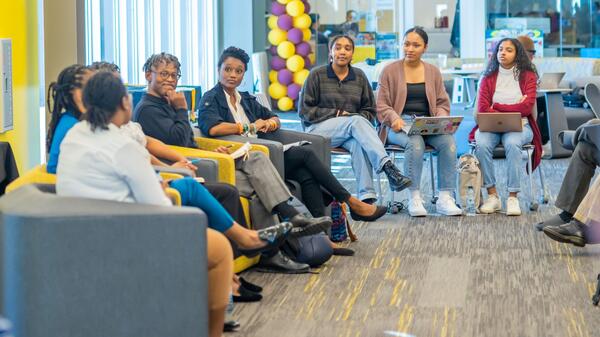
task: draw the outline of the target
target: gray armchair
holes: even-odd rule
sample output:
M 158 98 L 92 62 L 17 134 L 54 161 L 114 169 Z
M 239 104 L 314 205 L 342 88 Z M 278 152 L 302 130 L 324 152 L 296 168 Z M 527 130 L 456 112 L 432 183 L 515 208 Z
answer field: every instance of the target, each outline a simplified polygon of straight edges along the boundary
M 35 185 L 27 185 L 0 198 L 0 283 L 0 296 L 1 314 L 13 322 L 14 337 L 41 337 L 51 336 L 72 337 L 187 336 L 192 337 L 207 336 L 208 316 L 207 300 L 206 217 L 199 209 L 182 207 L 163 207 L 78 198 L 67 198 L 44 192 Z

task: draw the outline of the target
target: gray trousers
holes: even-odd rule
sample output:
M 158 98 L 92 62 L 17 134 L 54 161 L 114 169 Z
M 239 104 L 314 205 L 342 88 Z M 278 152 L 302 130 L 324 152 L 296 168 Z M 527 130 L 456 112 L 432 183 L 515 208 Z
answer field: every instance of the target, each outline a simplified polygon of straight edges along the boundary
M 271 162 L 268 156 L 261 152 L 256 151 L 252 151 L 246 160 L 236 159 L 236 187 L 238 188 L 240 195 L 249 199 L 251 204 L 251 215 L 253 224 L 253 228 L 258 229 L 268 226 L 274 223 L 272 213 L 275 206 L 283 202 L 287 202 L 292 196 L 288 188 L 276 169 Z
M 572 214 L 574 214 L 588 191 L 597 166 L 600 166 L 600 159 L 598 155 L 598 150 L 591 144 L 583 141 L 579 141 L 573 153 L 559 193 L 555 202 L 555 206 Z

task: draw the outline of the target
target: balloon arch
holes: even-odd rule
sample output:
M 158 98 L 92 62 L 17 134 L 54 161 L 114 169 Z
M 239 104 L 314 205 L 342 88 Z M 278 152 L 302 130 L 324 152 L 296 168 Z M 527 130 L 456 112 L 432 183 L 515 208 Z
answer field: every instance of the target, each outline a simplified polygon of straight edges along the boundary
M 299 93 L 304 82 L 308 76 L 310 67 L 314 64 L 315 56 L 309 43 L 311 36 L 311 18 L 308 14 L 310 10 L 309 0 L 273 0 L 271 6 L 271 15 L 269 15 L 267 23 L 269 28 L 268 39 L 271 45 L 270 50 L 271 56 L 269 78 L 270 84 L 268 90 L 270 97 L 277 101 L 278 110 L 285 111 L 292 110 L 298 99 Z

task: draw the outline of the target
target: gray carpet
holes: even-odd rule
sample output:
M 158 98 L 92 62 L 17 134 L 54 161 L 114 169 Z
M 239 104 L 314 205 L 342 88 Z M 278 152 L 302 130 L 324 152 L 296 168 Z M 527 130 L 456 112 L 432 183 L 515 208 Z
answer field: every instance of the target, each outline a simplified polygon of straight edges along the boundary
M 521 217 L 508 217 L 502 214 L 455 217 L 438 217 L 434 215 L 414 220 L 405 213 L 389 215 L 374 223 L 354 223 L 353 227 L 360 240 L 347 245 L 356 251 L 355 257 L 334 257 L 314 274 L 296 275 L 264 274 L 250 271 L 245 273 L 245 277 L 265 287 L 263 302 L 237 305 L 233 316 L 242 323 L 241 330 L 228 336 L 445 336 L 600 336 L 600 309 L 592 306 L 591 297 L 600 268 L 600 247 L 578 248 L 549 240 L 543 233 L 535 232 L 530 225 L 558 212 L 552 205 L 569 160 L 544 160 L 543 166 L 551 194 L 550 204 L 540 206 L 539 212 L 530 212 L 524 200 L 520 203 L 524 213 Z M 337 174 L 351 192 L 356 192 L 348 162 L 342 158 L 337 163 Z M 428 166 L 425 166 L 422 191 L 429 191 Z M 498 190 L 506 196 L 505 177 L 499 175 Z M 406 199 L 406 193 L 400 193 L 395 199 Z M 498 173 L 505 164 L 499 160 Z M 522 186 L 529 186 L 523 177 Z M 431 213 L 435 206 L 428 205 Z

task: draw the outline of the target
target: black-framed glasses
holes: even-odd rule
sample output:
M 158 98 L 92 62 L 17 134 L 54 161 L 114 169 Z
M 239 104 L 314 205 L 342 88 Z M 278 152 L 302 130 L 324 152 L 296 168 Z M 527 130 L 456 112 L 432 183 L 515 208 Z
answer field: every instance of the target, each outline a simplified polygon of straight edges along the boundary
M 166 80 L 170 78 L 177 81 L 178 80 L 181 78 L 181 74 L 179 73 L 170 73 L 166 71 L 157 72 L 155 71 L 151 71 L 154 73 L 160 76 L 162 78 L 160 79 Z

